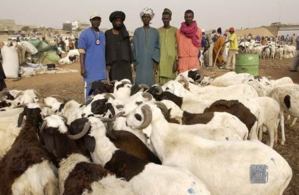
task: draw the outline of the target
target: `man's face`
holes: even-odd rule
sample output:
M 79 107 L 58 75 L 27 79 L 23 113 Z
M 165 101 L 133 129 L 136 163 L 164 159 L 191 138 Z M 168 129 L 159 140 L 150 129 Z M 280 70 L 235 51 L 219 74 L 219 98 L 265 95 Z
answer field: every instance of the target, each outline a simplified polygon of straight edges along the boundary
M 94 27 L 98 28 L 100 26 L 101 22 L 101 18 L 99 17 L 94 17 L 96 18 L 92 18 L 90 21 L 93 28 Z
M 116 29 L 120 29 L 122 27 L 123 23 L 122 19 L 120 18 L 115 18 L 113 22 L 113 27 Z
M 164 26 L 169 26 L 170 25 L 171 17 L 169 14 L 163 14 L 162 17 L 162 19 Z
M 189 25 L 193 22 L 194 17 L 192 13 L 186 13 L 184 17 L 185 21 L 186 24 Z
M 142 21 L 144 25 L 149 25 L 149 24 L 151 20 L 151 18 L 149 14 L 146 14 L 142 16 Z

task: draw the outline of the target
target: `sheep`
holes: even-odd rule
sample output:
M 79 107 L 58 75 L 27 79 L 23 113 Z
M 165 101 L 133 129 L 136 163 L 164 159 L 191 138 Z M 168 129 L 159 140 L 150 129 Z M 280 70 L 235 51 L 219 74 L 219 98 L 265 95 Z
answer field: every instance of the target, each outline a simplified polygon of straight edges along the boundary
M 124 101 L 128 99 L 130 97 L 131 93 L 132 84 L 130 80 L 126 79 L 124 79 L 120 81 L 116 81 L 114 84 L 114 87 L 113 94 L 116 99 L 119 99 Z
M 30 90 L 26 90 L 22 91 L 16 95 L 15 99 L 11 102 L 12 104 L 12 106 L 22 106 L 26 105 L 30 103 L 37 103 L 40 99 L 40 95 L 36 92 L 38 91 L 34 90 L 28 89 Z
M 91 137 L 95 140 L 93 146 L 89 147 L 93 161 L 100 164 L 110 171 L 116 174 L 116 176 L 126 179 L 131 185 L 134 193 L 139 194 L 150 195 L 154 194 L 158 195 L 183 194 L 210 194 L 203 183 L 198 178 L 194 177 L 191 173 L 179 168 L 158 165 L 137 158 L 121 150 L 117 149 L 113 143 L 106 137 L 106 128 L 99 118 L 91 117 L 90 116 L 89 121 L 91 125 L 90 131 L 87 135 Z
M 113 93 L 114 85 L 113 83 L 108 83 L 102 80 L 98 80 L 100 81 L 96 81 L 92 82 L 91 87 L 89 94 L 91 96 L 93 96 L 104 93 Z
M 59 115 L 53 115 L 46 118 L 41 128 L 41 139 L 48 151 L 50 153 L 56 158 L 59 163 L 59 171 L 58 169 L 60 194 L 68 195 L 79 194 L 102 194 L 107 195 L 114 194 L 127 195 L 133 194 L 131 189 L 127 182 L 117 178 L 106 170 L 101 166 L 90 162 L 89 155 L 86 150 L 78 146 L 74 140 L 75 136 L 69 133 L 64 121 Z
M 226 73 L 214 79 L 211 83 L 211 85 L 216 86 L 222 87 L 229 86 L 237 84 L 247 83 L 247 81 L 254 78 L 253 76 L 247 73 L 242 73 L 238 74 L 232 71 L 227 73 Z
M 59 114 L 67 119 L 67 123 L 68 125 L 73 121 L 76 119 L 81 117 L 84 109 L 85 108 L 84 105 L 80 104 L 74 100 L 71 100 L 63 102 L 58 101 L 56 98 L 52 97 L 48 97 L 44 99 L 44 102 L 46 106 L 50 107 L 50 108 L 55 114 Z
M 41 145 L 37 136 L 39 126 L 42 120 L 40 114 L 41 111 L 38 104 L 29 104 L 20 115 L 20 119 L 21 121 L 25 115 L 26 119 L 24 126 L 17 137 L 9 150 L 0 161 L 0 170 L 1 174 L 0 181 L 0 194 L 50 194 L 57 195 L 57 178 L 56 178 L 54 165 L 52 164 L 48 155 Z
M 0 159 L 9 151 L 16 138 L 19 134 L 21 129 L 18 125 L 19 114 L 23 112 L 24 109 L 22 108 L 17 108 L 15 109 L 11 109 L 4 112 L 0 112 L 0 141 L 1 145 L 0 150 Z
M 171 129 L 168 122 L 164 118 L 160 110 L 154 104 L 143 104 L 128 116 L 127 121 L 131 127 L 139 129 L 151 125 L 152 127 L 152 133 L 150 137 L 152 143 L 159 157 L 162 161 L 163 165 L 175 166 L 187 169 L 194 174 L 206 184 L 211 193 L 215 195 L 230 194 L 248 195 L 249 194 L 258 194 L 271 195 L 278 194 L 282 195 L 284 190 L 286 189 L 292 177 L 292 170 L 287 161 L 283 158 L 275 151 L 269 147 L 259 142 L 244 141 L 224 142 L 207 140 L 191 134 Z
M 175 104 L 169 101 L 165 100 L 161 103 L 167 102 L 166 103 L 167 110 L 170 106 L 170 118 L 180 121 L 184 125 L 170 124 L 172 128 L 175 128 L 185 132 L 191 132 L 202 137 L 207 139 L 220 140 L 246 140 L 248 136 L 248 130 L 246 126 L 236 117 L 228 113 L 215 112 L 200 114 L 195 114 L 180 110 Z M 163 115 L 165 116 L 163 112 L 162 110 Z
M 138 158 L 151 162 L 158 164 L 161 164 L 161 162 L 152 151 L 150 151 L 144 143 L 136 136 L 132 133 L 124 130 L 114 130 L 112 126 L 114 125 L 112 124 L 115 119 L 110 119 L 107 125 L 107 130 L 108 128 L 106 135 L 115 146 L 120 149 Z M 79 118 L 81 119 L 77 119 L 71 123 L 69 131 L 74 134 L 83 130 L 84 126 L 85 123 L 89 120 L 85 118 Z
M 185 82 L 188 82 L 188 83 L 185 84 L 193 94 L 200 95 L 215 97 L 219 96 L 218 94 L 223 94 L 225 95 L 220 95 L 220 97 L 224 97 L 227 96 L 229 97 L 225 97 L 229 100 L 230 96 L 235 97 L 239 97 L 244 96 L 249 98 L 253 97 L 257 97 L 258 95 L 254 88 L 247 84 L 238 84 L 230 86 L 224 87 L 210 86 L 202 87 L 192 84 L 185 80 Z M 168 91 L 174 92 L 174 90 L 172 90 L 168 89 Z M 166 83 L 166 87 L 171 88 L 167 85 Z M 176 93 L 174 94 L 178 95 L 180 94 L 176 94 Z
M 280 115 L 281 119 L 280 119 L 281 124 L 284 124 L 284 112 L 285 112 L 290 115 L 297 118 L 299 117 L 298 102 L 299 92 L 298 94 L 299 86 L 295 84 L 287 84 L 285 85 L 281 85 L 277 87 L 276 87 L 270 92 L 269 96 L 273 98 L 279 103 L 281 111 Z M 281 144 L 285 144 L 285 134 L 284 125 L 281 126 L 282 135 L 282 139 Z

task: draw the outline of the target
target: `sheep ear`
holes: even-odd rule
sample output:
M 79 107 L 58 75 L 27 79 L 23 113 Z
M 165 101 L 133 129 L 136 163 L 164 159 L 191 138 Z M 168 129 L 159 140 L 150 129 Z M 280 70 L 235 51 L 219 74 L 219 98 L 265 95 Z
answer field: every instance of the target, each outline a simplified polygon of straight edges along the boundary
M 25 114 L 24 111 L 23 112 L 19 114 L 18 120 L 17 127 L 21 127 L 21 125 L 22 125 Z
M 84 139 L 84 144 L 87 149 L 90 153 L 94 152 L 95 148 L 96 141 L 95 143 L 95 138 L 88 135 L 89 136 L 85 136 Z
M 284 102 L 286 107 L 289 109 L 290 109 L 291 105 L 291 97 L 288 95 L 287 94 L 284 98 Z

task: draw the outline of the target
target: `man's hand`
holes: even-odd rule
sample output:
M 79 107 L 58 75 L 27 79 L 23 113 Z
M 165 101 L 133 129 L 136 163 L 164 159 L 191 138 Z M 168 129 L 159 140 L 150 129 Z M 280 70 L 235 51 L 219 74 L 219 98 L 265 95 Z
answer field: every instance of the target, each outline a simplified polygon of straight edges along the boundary
M 84 78 L 86 78 L 86 73 L 84 68 L 81 68 L 81 76 Z
M 173 73 L 176 73 L 178 68 L 178 60 L 175 60 L 174 65 L 173 63 L 173 68 L 172 69 Z

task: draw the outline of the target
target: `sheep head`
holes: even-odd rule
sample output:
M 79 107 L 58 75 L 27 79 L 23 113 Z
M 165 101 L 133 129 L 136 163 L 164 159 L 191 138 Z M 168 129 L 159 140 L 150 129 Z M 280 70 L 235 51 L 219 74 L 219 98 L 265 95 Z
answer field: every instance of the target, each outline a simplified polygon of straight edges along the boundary
M 127 122 L 128 126 L 131 126 L 132 128 L 141 130 L 149 126 L 152 121 L 153 118 L 153 114 L 150 106 L 146 104 L 142 104 L 144 105 L 139 106 L 136 110 L 129 114 L 129 115 L 127 118 Z

